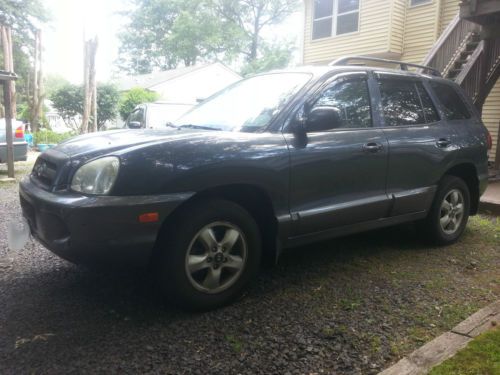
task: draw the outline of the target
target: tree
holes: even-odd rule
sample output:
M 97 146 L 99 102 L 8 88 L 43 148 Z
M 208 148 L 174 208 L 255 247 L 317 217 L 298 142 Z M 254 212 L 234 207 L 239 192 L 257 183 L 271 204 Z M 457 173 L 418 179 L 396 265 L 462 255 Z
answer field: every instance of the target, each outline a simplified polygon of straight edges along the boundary
M 108 84 L 98 84 L 97 87 L 97 122 L 98 130 L 101 130 L 104 124 L 108 121 L 116 119 L 118 112 L 118 107 L 120 98 L 120 94 L 114 85 Z
M 213 0 L 217 10 L 221 17 L 237 26 L 246 35 L 246 44 L 242 47 L 241 51 L 246 57 L 248 62 L 252 62 L 257 59 L 262 42 L 262 31 L 267 27 L 281 23 L 285 19 L 295 11 L 297 10 L 299 4 L 299 0 Z
M 201 61 L 218 59 L 230 62 L 238 57 L 243 57 L 247 63 L 251 63 L 269 53 L 269 48 L 263 44 L 262 32 L 266 28 L 281 22 L 297 9 L 300 0 L 133 0 L 134 9 L 126 14 L 132 14 L 129 23 L 119 37 L 121 44 L 119 52 L 118 66 L 122 70 L 132 74 L 150 73 L 154 70 L 166 70 L 176 68 L 181 64 L 189 66 Z M 284 58 L 284 50 L 279 53 Z M 276 57 L 276 53 L 270 54 Z
M 289 65 L 293 55 L 294 49 L 293 42 L 288 43 L 270 44 L 264 44 L 261 53 L 261 57 L 249 62 L 242 68 L 240 73 L 244 76 L 255 74 L 275 69 L 284 68 Z
M 58 112 L 67 126 L 74 130 L 79 132 L 81 124 L 79 118 L 83 112 L 83 91 L 81 86 L 68 83 L 56 91 L 50 96 L 53 106 Z
M 121 118 L 125 121 L 129 115 L 134 109 L 138 105 L 144 103 L 153 102 L 157 100 L 159 96 L 157 93 L 143 89 L 144 88 L 136 87 L 138 88 L 133 88 L 123 94 L 119 104 L 119 111 Z
M 217 58 L 229 58 L 238 53 L 241 39 L 244 36 L 234 23 L 220 18 L 211 0 L 134 0 L 134 9 L 131 13 L 130 21 L 119 35 L 120 43 L 118 65 L 120 69 L 129 73 L 138 74 L 150 73 L 154 70 L 166 70 L 175 68 L 181 63 L 186 66 L 194 65 L 198 61 Z
M 62 76 L 58 74 L 47 74 L 44 78 L 44 83 L 46 95 L 50 98 L 55 92 L 64 87 L 70 84 L 70 82 Z
M 8 26 L 12 29 L 14 69 L 18 76 L 16 83 L 17 102 L 21 104 L 25 104 L 29 102 L 31 84 L 29 80 L 33 73 L 32 61 L 34 61 L 35 41 L 35 36 L 40 24 L 45 23 L 49 21 L 49 15 L 43 4 L 40 0 L 0 0 L 0 24 Z M 3 61 L 3 54 L 0 50 L 0 57 Z
M 0 23 L 11 27 L 13 32 L 25 43 L 28 44 L 28 41 L 34 41 L 34 34 L 38 28 L 37 24 L 46 22 L 49 20 L 49 16 L 45 8 L 39 0 L 0 0 Z
M 81 132 L 81 117 L 83 113 L 83 105 L 84 89 L 82 85 L 67 84 L 56 91 L 50 97 L 54 107 L 58 112 L 67 126 L 78 132 Z M 97 87 L 97 105 L 98 131 L 107 121 L 115 119 L 117 115 L 118 106 L 120 95 L 115 86 L 108 84 L 99 84 Z

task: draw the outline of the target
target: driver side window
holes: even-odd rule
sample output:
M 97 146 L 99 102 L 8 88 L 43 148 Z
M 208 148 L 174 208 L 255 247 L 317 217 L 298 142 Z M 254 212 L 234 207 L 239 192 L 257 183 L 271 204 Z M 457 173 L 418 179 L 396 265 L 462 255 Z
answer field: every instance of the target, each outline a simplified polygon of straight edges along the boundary
M 368 128 L 372 126 L 372 119 L 370 101 L 367 80 L 362 78 L 338 82 L 324 90 L 309 112 L 307 126 L 307 132 L 319 132 L 337 129 Z
M 142 108 L 138 108 L 140 109 L 137 109 L 131 113 L 129 118 L 129 122 L 137 122 L 141 123 L 142 126 L 144 122 L 144 109 Z

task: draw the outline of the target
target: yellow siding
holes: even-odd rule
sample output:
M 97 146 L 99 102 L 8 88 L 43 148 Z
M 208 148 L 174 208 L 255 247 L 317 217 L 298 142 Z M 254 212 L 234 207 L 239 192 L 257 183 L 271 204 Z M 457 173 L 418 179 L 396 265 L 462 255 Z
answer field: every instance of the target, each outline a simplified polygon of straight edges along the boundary
M 312 17 L 314 0 L 305 0 L 304 64 L 326 63 L 344 55 L 376 55 L 404 60 L 410 62 L 421 63 L 439 35 L 453 19 L 459 10 L 459 0 L 434 0 L 430 3 L 413 7 L 409 6 L 409 0 L 360 0 L 360 18 L 359 31 L 355 33 L 316 40 L 312 40 Z
M 389 21 L 390 17 L 392 0 L 360 0 L 360 14 L 359 31 L 354 33 L 315 40 L 312 40 L 312 26 L 313 0 L 305 0 L 305 7 L 304 57 L 304 64 L 321 63 L 329 62 L 341 56 L 353 54 L 383 54 L 389 52 Z
M 391 8 L 390 29 L 390 42 L 389 51 L 401 55 L 403 51 L 404 41 L 405 24 L 406 8 L 407 0 L 393 0 Z
M 482 117 L 483 121 L 487 127 L 493 139 L 493 148 L 489 154 L 491 162 L 494 160 L 496 153 L 496 147 L 499 134 L 498 131 L 500 120 L 500 78 L 496 83 L 493 89 L 490 93 L 484 104 Z
M 404 52 L 402 58 L 404 61 L 416 63 L 421 63 L 433 45 L 437 37 L 437 29 L 436 24 L 438 13 L 438 1 L 434 0 L 433 2 L 426 4 L 413 7 L 409 7 L 406 11 L 406 18 L 404 42 Z
M 441 5 L 441 14 L 440 29 L 440 33 L 442 33 L 447 26 L 459 12 L 459 6 L 460 0 L 441 0 L 442 4 Z

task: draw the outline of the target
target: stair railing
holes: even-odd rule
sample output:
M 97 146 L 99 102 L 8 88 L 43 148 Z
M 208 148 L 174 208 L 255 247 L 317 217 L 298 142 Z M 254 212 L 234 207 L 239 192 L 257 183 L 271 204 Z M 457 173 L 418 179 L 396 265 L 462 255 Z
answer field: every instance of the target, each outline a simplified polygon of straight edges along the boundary
M 475 24 L 462 19 L 457 14 L 450 24 L 446 28 L 440 36 L 424 60 L 423 65 L 430 66 L 437 69 L 442 73 L 448 68 L 450 63 L 454 58 L 465 40 L 473 33 L 479 31 L 479 26 Z

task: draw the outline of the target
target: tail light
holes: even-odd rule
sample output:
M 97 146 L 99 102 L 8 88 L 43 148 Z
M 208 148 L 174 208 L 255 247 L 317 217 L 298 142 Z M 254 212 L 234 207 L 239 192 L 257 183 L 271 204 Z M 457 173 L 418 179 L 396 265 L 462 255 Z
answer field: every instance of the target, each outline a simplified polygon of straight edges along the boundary
M 489 131 L 487 131 L 487 146 L 488 150 L 491 150 L 492 148 L 492 139 L 491 135 Z
M 15 131 L 15 133 L 14 137 L 18 139 L 24 139 L 24 128 L 23 126 L 19 126 Z

